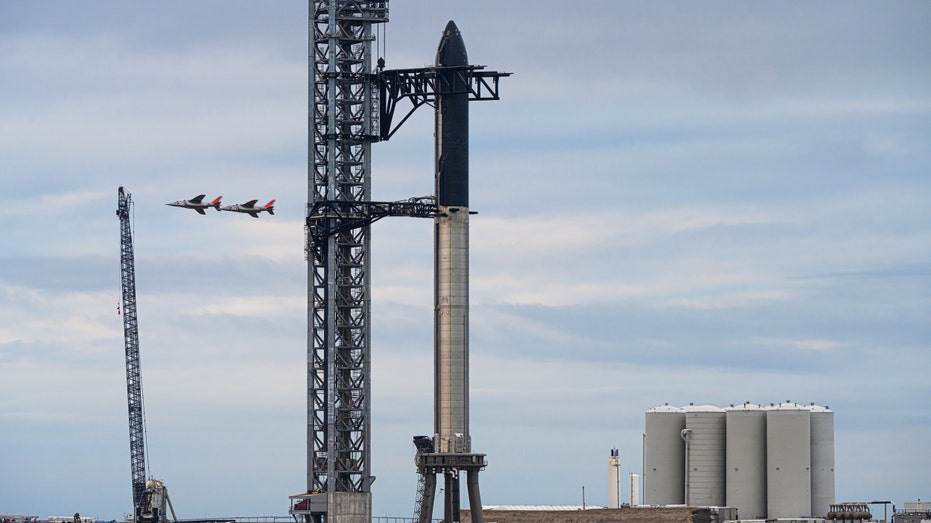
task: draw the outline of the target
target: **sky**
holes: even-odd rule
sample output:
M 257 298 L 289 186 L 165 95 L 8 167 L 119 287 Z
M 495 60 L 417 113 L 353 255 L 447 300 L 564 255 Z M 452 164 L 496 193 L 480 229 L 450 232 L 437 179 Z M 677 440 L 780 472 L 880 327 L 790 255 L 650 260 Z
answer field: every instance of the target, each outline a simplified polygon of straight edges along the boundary
M 640 472 L 644 412 L 658 405 L 812 402 L 834 410 L 837 501 L 895 500 L 897 504 L 931 497 L 931 379 L 931 2 L 723 2 L 435 0 L 393 3 L 378 52 L 392 69 L 432 64 L 442 29 L 451 18 L 461 28 L 471 62 L 514 74 L 501 82 L 501 101 L 473 103 L 471 109 L 471 318 L 471 421 L 473 448 L 489 457 L 481 483 L 484 504 L 579 505 L 606 505 L 609 449 L 618 447 L 624 474 Z M 179 517 L 286 515 L 289 496 L 306 490 L 306 270 L 303 223 L 307 191 L 307 4 L 299 1 L 167 0 L 159 2 L 7 0 L 0 4 L 0 315 L 0 513 L 118 517 L 132 510 L 120 291 L 118 186 L 132 193 L 138 312 L 150 475 L 166 481 Z M 372 458 L 374 515 L 411 516 L 416 490 L 411 436 L 432 433 L 432 227 L 429 220 L 398 218 L 375 223 L 372 232 Z M 422 107 L 390 141 L 372 145 L 372 199 L 397 200 L 433 193 L 432 113 Z M 275 215 L 199 214 L 163 204 L 202 193 L 233 203 L 276 198 Z

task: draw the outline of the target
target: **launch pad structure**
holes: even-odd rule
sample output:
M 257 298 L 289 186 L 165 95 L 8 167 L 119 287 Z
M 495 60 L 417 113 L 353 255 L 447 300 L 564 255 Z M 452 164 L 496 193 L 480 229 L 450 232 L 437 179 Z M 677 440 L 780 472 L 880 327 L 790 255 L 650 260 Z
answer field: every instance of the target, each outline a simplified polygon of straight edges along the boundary
M 464 44 L 455 23 L 450 22 L 444 31 L 434 68 L 384 70 L 382 58 L 373 73 L 372 45 L 376 25 L 388 23 L 388 1 L 342 0 L 309 0 L 309 127 L 307 236 L 305 250 L 308 264 L 307 493 L 291 496 L 291 514 L 305 523 L 371 523 L 372 500 L 370 417 L 371 396 L 370 275 L 370 227 L 376 220 L 393 215 L 435 219 L 435 430 L 430 447 L 417 454 L 417 468 L 424 488 L 419 494 L 417 512 L 422 521 L 431 521 L 436 474 L 445 475 L 445 522 L 459 522 L 459 474 L 466 471 L 473 522 L 481 522 L 481 503 L 478 488 L 478 472 L 486 466 L 484 454 L 472 454 L 468 418 L 468 101 L 498 99 L 498 80 L 510 74 L 484 70 L 483 66 L 468 65 Z M 371 201 L 371 144 L 388 139 L 421 105 L 436 108 L 436 196 L 394 202 Z M 409 112 L 393 127 L 393 117 L 402 101 L 410 104 Z

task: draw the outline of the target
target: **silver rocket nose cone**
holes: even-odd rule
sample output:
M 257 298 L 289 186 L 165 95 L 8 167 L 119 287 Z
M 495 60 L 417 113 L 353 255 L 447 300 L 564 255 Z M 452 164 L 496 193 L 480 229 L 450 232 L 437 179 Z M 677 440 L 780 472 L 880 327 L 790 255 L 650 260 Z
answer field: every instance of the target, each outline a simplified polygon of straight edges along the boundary
M 459 66 L 468 65 L 468 59 L 466 49 L 460 32 L 454 21 L 450 20 L 445 28 L 437 51 L 436 66 Z

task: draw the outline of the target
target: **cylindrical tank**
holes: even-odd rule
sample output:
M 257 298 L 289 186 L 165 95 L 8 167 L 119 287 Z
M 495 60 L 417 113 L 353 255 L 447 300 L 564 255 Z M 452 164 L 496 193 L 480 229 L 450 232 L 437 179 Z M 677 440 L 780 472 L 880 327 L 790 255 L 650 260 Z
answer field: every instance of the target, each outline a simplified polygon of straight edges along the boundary
M 640 475 L 636 474 L 630 474 L 630 506 L 640 506 Z
M 644 440 L 644 503 L 650 505 L 671 505 L 684 503 L 684 444 L 681 438 L 681 432 L 685 427 L 685 413 L 682 409 L 667 405 L 653 408 L 646 412 Z
M 727 430 L 726 441 L 726 506 L 737 508 L 737 515 L 742 519 L 765 519 L 767 511 L 766 492 L 766 412 L 758 405 L 747 403 L 725 409 Z
M 830 510 L 830 506 L 835 503 L 834 442 L 834 413 L 829 408 L 812 405 L 807 408 L 810 412 L 811 441 L 811 516 L 816 517 L 825 517 Z
M 767 515 L 768 519 L 783 518 L 806 518 L 811 516 L 811 434 L 810 413 L 808 409 L 797 404 L 789 402 L 766 408 L 767 472 Z
M 692 506 L 725 506 L 725 461 L 726 415 L 725 410 L 712 406 L 684 406 L 686 417 L 685 430 L 682 434 L 685 446 L 685 504 Z

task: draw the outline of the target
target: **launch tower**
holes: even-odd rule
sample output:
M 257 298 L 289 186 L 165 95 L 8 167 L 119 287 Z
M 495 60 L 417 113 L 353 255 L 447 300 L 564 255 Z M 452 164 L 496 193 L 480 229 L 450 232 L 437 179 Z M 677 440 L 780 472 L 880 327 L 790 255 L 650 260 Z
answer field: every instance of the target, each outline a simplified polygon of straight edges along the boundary
M 308 262 L 307 495 L 291 507 L 291 512 L 315 523 L 368 523 L 371 519 L 370 427 L 369 251 L 369 227 L 344 228 L 339 217 L 326 218 L 332 233 L 314 243 L 308 236 L 307 251 Z M 388 2 L 357 0 L 309 0 L 309 83 L 308 228 L 310 233 L 313 204 L 351 205 L 369 200 L 371 142 L 379 140 L 371 50 L 374 25 L 388 22 Z
M 435 68 L 372 72 L 371 44 L 375 39 L 372 26 L 388 22 L 388 1 L 342 0 L 309 0 L 310 87 L 307 234 L 306 253 L 308 262 L 307 493 L 291 496 L 291 514 L 302 517 L 305 523 L 367 523 L 371 522 L 370 415 L 370 332 L 369 231 L 372 222 L 387 216 L 427 217 L 437 219 L 438 243 L 441 230 L 453 231 L 451 248 L 459 264 L 450 273 L 460 288 L 448 294 L 458 315 L 453 328 L 467 343 L 447 353 L 453 356 L 443 367 L 450 371 L 436 377 L 438 395 L 443 382 L 454 398 L 450 417 L 437 411 L 438 432 L 434 452 L 425 453 L 418 472 L 447 475 L 447 522 L 459 521 L 458 471 L 468 471 L 473 507 L 479 507 L 477 473 L 484 465 L 484 455 L 469 454 L 467 346 L 468 202 L 437 205 L 444 194 L 457 199 L 468 195 L 468 100 L 498 99 L 498 78 L 508 74 L 482 71 L 482 66 L 468 66 L 458 29 L 451 23 L 459 42 L 461 64 L 438 63 Z M 370 198 L 371 143 L 388 139 L 416 108 L 424 104 L 451 107 L 444 113 L 455 116 L 464 127 L 452 125 L 446 144 L 458 152 L 449 157 L 450 180 L 458 179 L 458 189 L 442 189 L 437 172 L 437 197 L 373 203 Z M 391 123 L 399 101 L 408 100 L 413 107 L 394 128 Z M 438 151 L 437 162 L 444 165 Z

